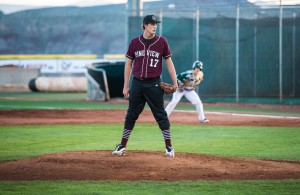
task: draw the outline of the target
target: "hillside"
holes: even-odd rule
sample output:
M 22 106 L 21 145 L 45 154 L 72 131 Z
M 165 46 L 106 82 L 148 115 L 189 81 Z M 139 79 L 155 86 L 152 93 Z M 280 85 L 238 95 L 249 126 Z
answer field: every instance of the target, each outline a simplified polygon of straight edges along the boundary
M 111 5 L 88 7 L 56 7 L 35 9 L 17 12 L 9 14 L 4 14 L 0 11 L 0 54 L 96 54 L 100 56 L 107 53 L 125 53 L 127 46 L 126 39 L 127 35 L 126 26 L 126 4 Z M 221 12 L 225 10 L 220 5 L 228 5 L 224 14 L 233 13 L 235 8 L 235 3 L 228 0 L 216 0 L 212 1 L 204 0 L 190 0 L 188 5 L 179 0 L 168 0 L 159 2 L 144 3 L 144 13 L 157 13 L 161 9 L 167 10 L 164 17 L 175 17 L 179 15 L 167 9 L 170 4 L 176 5 L 176 9 L 193 10 L 198 6 L 201 11 L 205 12 L 209 12 L 211 8 L 215 8 L 214 12 Z M 243 5 L 254 6 L 243 0 Z M 188 11 L 182 13 L 188 15 Z
M 48 8 L 24 11 L 2 16 L 0 22 L 0 53 L 3 54 L 93 54 L 116 53 L 120 53 L 124 52 L 125 36 L 124 32 L 125 26 L 125 12 L 120 10 L 125 10 L 125 5 L 111 5 L 110 8 L 117 11 L 109 12 L 103 10 L 107 10 L 106 6 L 82 8 L 74 7 Z

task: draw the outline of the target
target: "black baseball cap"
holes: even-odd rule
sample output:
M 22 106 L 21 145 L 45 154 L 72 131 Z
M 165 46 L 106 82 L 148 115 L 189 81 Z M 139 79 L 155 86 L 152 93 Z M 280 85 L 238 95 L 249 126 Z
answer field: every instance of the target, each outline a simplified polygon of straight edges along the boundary
M 146 15 L 143 20 L 144 25 L 145 24 L 154 23 L 161 23 L 161 21 L 158 21 L 157 17 L 153 15 Z

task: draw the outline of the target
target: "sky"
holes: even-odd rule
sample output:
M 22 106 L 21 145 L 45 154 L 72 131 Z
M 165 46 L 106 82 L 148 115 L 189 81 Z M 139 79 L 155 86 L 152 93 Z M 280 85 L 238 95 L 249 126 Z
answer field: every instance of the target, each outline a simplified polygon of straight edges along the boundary
M 0 4 L 20 5 L 39 6 L 61 6 L 74 5 L 78 5 L 78 6 L 87 4 L 94 5 L 114 4 L 123 3 L 127 2 L 127 0 L 55 0 L 5 0 L 0 0 Z M 279 4 L 280 0 L 247 0 L 252 3 L 263 4 Z M 289 5 L 300 4 L 300 0 L 281 0 L 282 4 L 287 5 Z M 155 0 L 143 0 L 143 2 L 153 1 Z
M 86 3 L 93 5 L 115 4 L 124 3 L 128 1 L 126 0 L 56 0 L 58 1 L 52 0 L 0 0 L 0 4 L 19 5 L 38 6 L 59 6 L 78 5 L 82 5 Z
M 248 0 L 249 2 L 254 3 L 260 5 L 278 5 L 280 4 L 280 0 Z M 300 0 L 281 0 L 282 5 L 291 5 L 300 4 Z
M 81 7 L 88 6 L 92 6 L 110 4 L 116 4 L 125 3 L 128 1 L 126 0 L 0 0 L 0 4 L 6 4 L 6 5 L 2 7 L 0 5 L 0 10 L 6 14 L 12 13 L 17 11 L 21 11 L 25 9 L 34 9 L 52 6 L 54 7 L 61 6 L 77 6 Z M 280 4 L 280 0 L 248 0 L 248 1 L 264 8 L 268 8 L 270 6 L 278 5 Z M 285 5 L 293 5 L 297 4 L 300 5 L 300 0 L 281 0 L 282 4 Z M 160 0 L 142 0 L 143 2 L 158 1 Z

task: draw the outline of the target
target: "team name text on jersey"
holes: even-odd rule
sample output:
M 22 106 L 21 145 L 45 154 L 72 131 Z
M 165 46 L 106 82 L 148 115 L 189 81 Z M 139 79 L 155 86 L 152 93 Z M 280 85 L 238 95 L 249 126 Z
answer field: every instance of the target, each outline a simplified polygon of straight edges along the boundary
M 160 53 L 155 51 L 149 50 L 147 50 L 147 56 L 158 58 L 160 54 Z M 136 51 L 135 54 L 136 59 L 138 57 L 145 56 L 145 50 L 139 50 L 141 51 Z

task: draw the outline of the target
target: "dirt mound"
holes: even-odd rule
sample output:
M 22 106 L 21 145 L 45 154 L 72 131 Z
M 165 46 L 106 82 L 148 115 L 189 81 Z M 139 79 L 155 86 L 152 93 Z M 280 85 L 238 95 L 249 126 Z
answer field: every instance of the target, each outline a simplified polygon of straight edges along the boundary
M 300 162 L 286 161 L 280 161 L 244 158 L 234 158 L 211 156 L 207 155 L 177 152 L 175 158 L 169 158 L 165 157 L 163 151 L 127 151 L 126 156 L 112 156 L 110 151 L 77 151 L 73 152 L 69 152 L 49 154 L 17 161 L 0 162 L 0 181 L 30 180 L 110 180 L 131 181 L 150 180 L 155 181 L 204 180 L 237 180 L 282 179 L 300 179 Z

